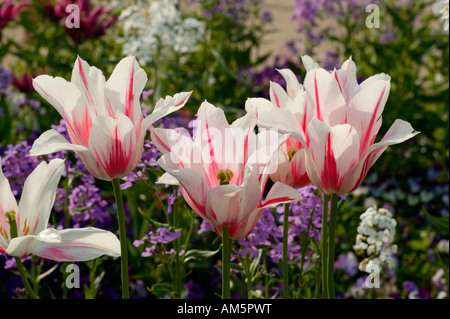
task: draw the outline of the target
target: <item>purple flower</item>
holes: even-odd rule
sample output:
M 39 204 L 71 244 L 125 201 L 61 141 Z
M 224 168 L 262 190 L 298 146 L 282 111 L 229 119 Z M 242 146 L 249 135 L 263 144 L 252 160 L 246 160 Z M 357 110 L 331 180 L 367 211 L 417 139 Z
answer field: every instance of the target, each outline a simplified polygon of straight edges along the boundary
M 10 87 L 13 82 L 13 77 L 12 72 L 5 68 L 0 64 L 0 95 L 5 93 L 6 89 L 7 89 Z
M 163 227 L 160 227 L 154 232 L 150 234 L 150 242 L 154 244 L 161 243 L 166 244 L 173 241 L 177 239 L 181 236 L 181 232 L 180 231 L 172 232 L 167 228 Z
M 343 271 L 349 275 L 353 277 L 354 276 L 358 273 L 358 260 L 353 252 L 352 253 L 351 251 L 346 254 L 340 254 L 335 262 L 334 269 L 339 269 Z

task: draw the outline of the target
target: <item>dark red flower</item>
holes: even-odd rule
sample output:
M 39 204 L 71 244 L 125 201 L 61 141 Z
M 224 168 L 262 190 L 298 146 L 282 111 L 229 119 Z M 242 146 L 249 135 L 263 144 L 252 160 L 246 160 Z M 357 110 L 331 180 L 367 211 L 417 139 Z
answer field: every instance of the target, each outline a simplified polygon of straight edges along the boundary
M 8 0 L 0 0 L 0 40 L 1 40 L 3 28 L 18 15 L 20 14 L 24 7 L 31 5 L 31 3 L 27 1 L 22 1 L 18 3 L 16 2 L 18 1 Z

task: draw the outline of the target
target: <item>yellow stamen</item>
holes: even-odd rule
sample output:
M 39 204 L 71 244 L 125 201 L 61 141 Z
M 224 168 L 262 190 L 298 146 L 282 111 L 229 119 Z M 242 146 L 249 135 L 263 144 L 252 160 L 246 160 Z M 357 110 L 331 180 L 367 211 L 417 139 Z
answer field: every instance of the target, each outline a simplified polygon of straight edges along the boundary
M 286 153 L 289 159 L 289 163 L 290 162 L 296 153 L 299 149 L 291 147 L 288 147 L 286 151 Z
M 5 239 L 9 239 L 9 238 L 8 234 L 5 229 L 3 229 L 0 225 L 0 234 L 4 236 L 2 237 L 5 237 Z
M 220 185 L 226 185 L 230 182 L 234 175 L 232 171 L 229 169 L 224 169 L 226 170 L 220 169 L 217 171 L 216 178 L 220 181 Z
M 31 227 L 27 226 L 27 217 L 24 222 L 24 225 L 23 232 L 25 236 L 29 233 L 30 228 Z

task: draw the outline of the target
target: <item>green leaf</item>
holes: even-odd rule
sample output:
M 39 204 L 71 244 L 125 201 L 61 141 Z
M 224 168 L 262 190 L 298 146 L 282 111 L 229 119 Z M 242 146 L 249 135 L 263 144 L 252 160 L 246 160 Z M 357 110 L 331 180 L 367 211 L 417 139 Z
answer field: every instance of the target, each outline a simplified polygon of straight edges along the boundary
M 431 215 L 423 208 L 424 211 L 428 218 L 431 222 L 439 235 L 449 236 L 449 218 L 447 217 L 436 217 Z
M 222 246 L 218 246 L 220 247 L 218 249 L 214 251 L 210 251 L 202 250 L 192 249 L 186 252 L 184 262 L 186 263 L 192 260 L 199 260 L 209 258 L 215 255 L 220 252 Z
M 153 285 L 152 286 L 152 287 L 148 289 L 151 293 L 158 297 L 163 297 L 171 293 L 173 291 L 172 286 L 166 283 L 157 283 Z

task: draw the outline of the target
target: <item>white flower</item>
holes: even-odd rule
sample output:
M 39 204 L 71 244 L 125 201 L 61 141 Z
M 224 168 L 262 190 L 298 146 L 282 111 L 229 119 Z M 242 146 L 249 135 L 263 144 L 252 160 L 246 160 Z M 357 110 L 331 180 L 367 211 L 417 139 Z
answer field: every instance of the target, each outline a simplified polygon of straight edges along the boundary
M 153 62 L 160 57 L 164 57 L 177 56 L 198 51 L 198 45 L 204 36 L 204 29 L 202 24 L 199 20 L 192 18 L 184 18 L 181 13 L 177 8 L 178 0 L 137 0 L 135 5 L 130 5 L 123 7 L 119 19 L 123 27 L 123 38 L 118 39 L 118 43 L 123 43 L 122 53 L 125 55 L 134 55 L 141 65 L 147 65 Z
M 436 15 L 440 16 L 440 19 L 443 23 L 443 29 L 447 34 L 449 31 L 449 0 L 440 0 L 435 3 L 433 10 L 435 14 Z
M 377 209 L 375 207 L 369 207 L 360 217 L 361 221 L 357 229 L 356 244 L 352 247 L 358 255 L 365 255 L 366 257 L 360 264 L 359 269 L 369 273 L 372 266 L 385 266 L 389 269 L 395 268 L 395 261 L 391 256 L 397 252 L 397 246 L 392 244 L 394 240 L 395 234 L 396 221 L 393 218 L 391 212 L 383 208 Z

